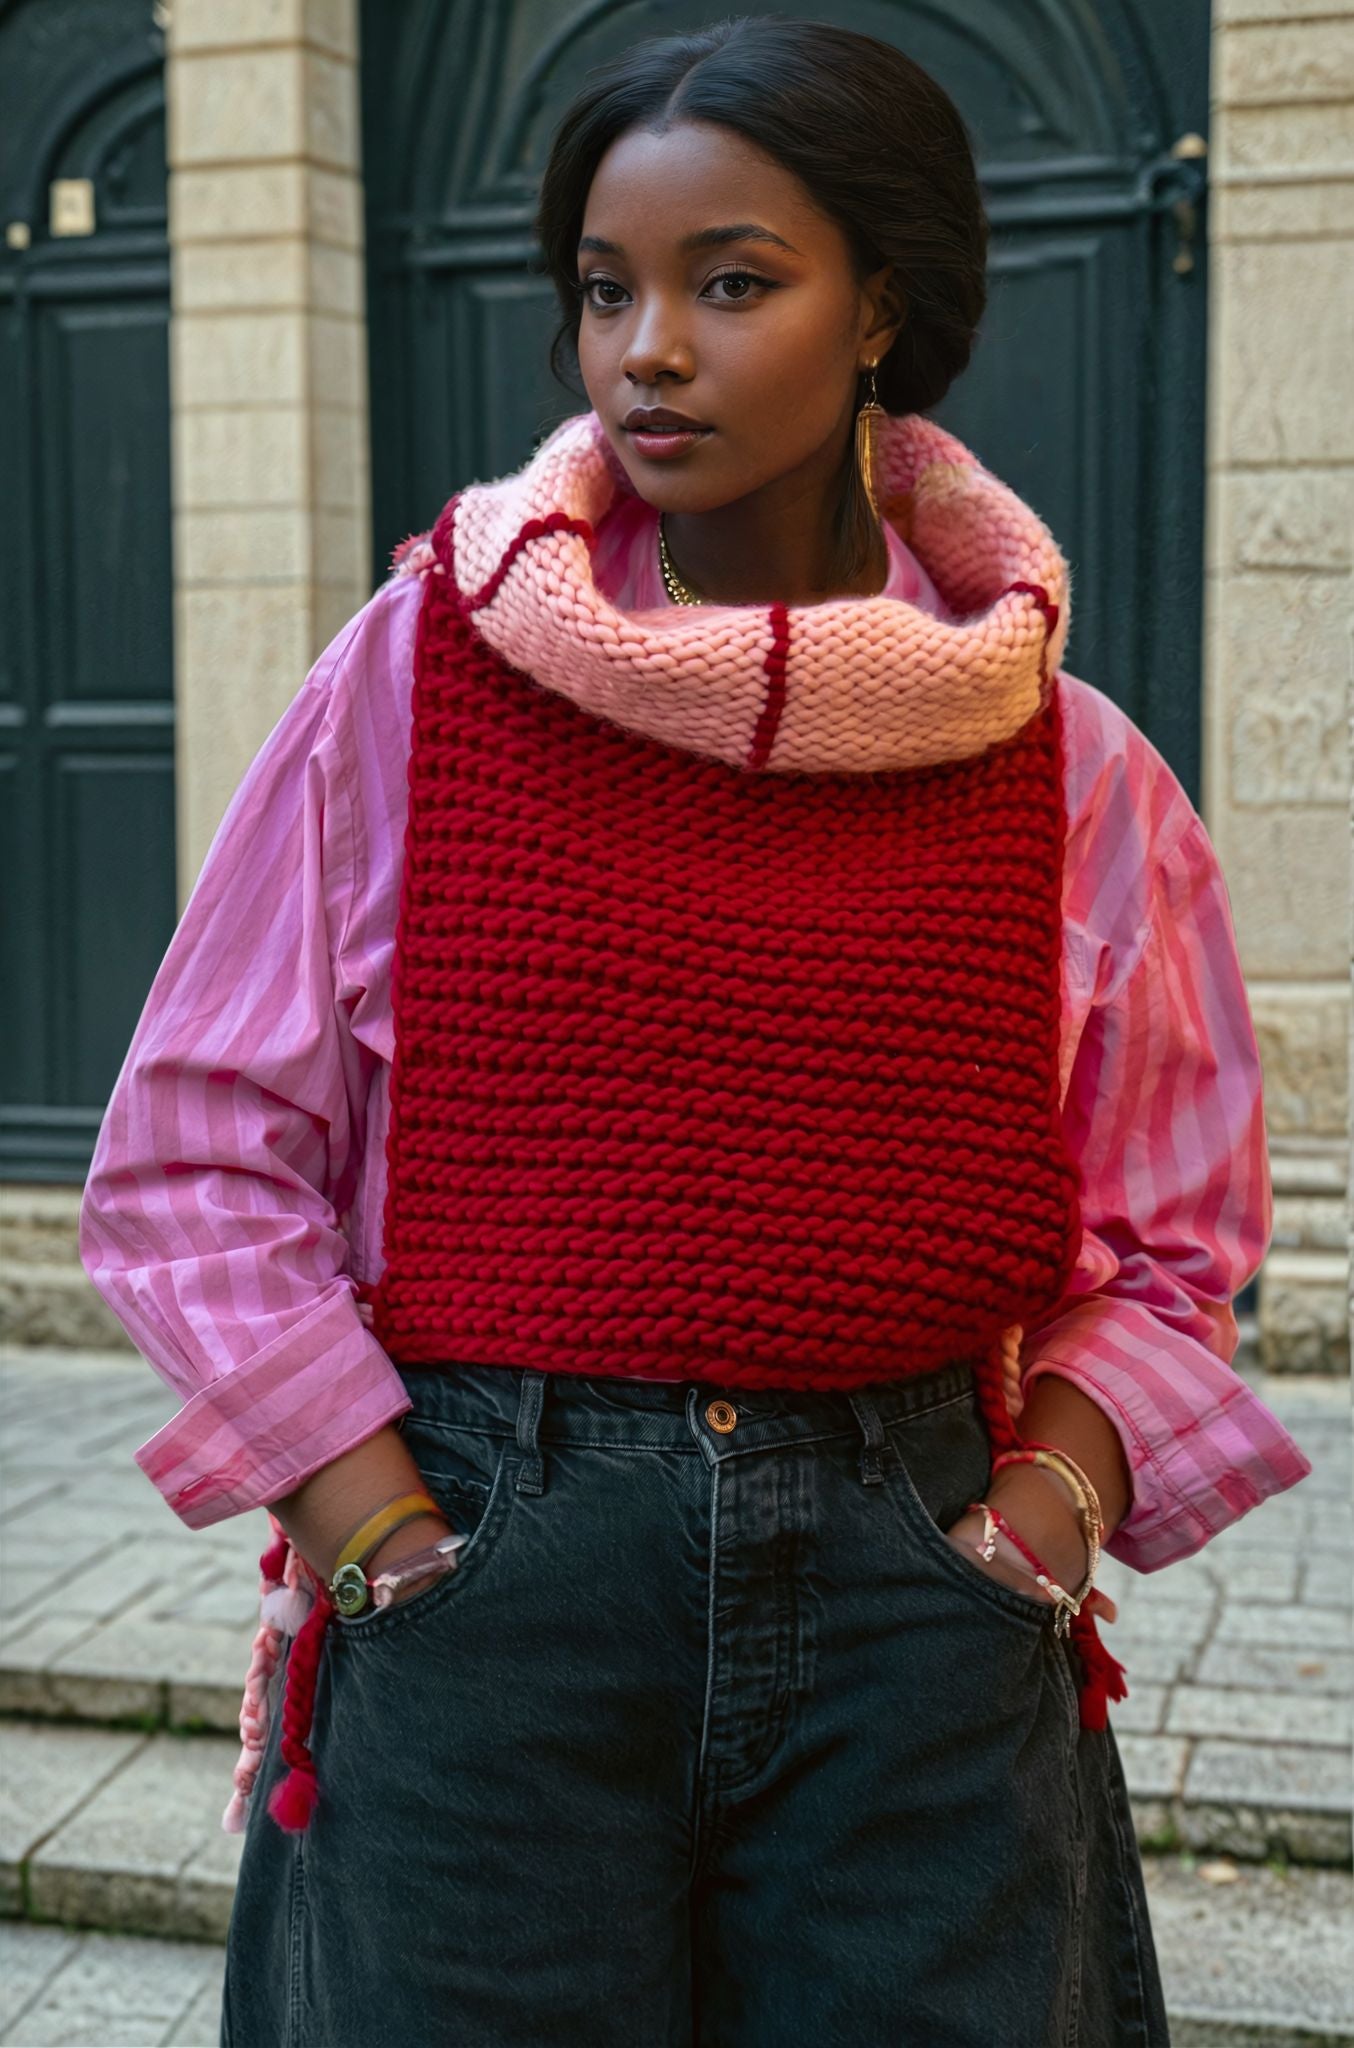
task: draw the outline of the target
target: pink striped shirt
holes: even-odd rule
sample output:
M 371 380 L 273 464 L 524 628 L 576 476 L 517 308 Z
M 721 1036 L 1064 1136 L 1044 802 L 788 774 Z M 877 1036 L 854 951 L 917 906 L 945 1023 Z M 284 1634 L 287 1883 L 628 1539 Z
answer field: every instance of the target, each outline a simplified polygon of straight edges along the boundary
M 277 1499 L 412 1406 L 400 1375 L 358 1312 L 354 1285 L 379 1276 L 392 1027 L 390 987 L 405 814 L 414 635 L 423 584 L 406 575 L 387 580 L 319 657 L 236 791 L 157 975 L 106 1110 L 82 1201 L 80 1249 L 90 1279 L 183 1406 L 133 1455 L 181 1521 L 197 1529 Z M 1135 1491 L 1107 1552 L 1143 1572 L 1188 1556 L 1251 1508 L 1310 1473 L 1312 1463 L 1231 1365 L 1239 1336 L 1231 1301 L 1259 1266 L 1273 1226 L 1260 1065 L 1224 882 L 1203 824 L 1163 758 L 1124 713 L 1094 687 L 1063 673 L 1068 814 L 1061 1075 L 1065 1129 L 1083 1170 L 1083 1241 L 1072 1283 L 1055 1316 L 1024 1336 L 1026 1383 L 1050 1371 L 1071 1380 L 1109 1415 L 1124 1445 Z M 599 528 L 594 574 L 611 602 L 623 608 L 665 604 L 647 508 L 625 501 Z M 888 594 L 942 610 L 921 564 L 891 532 Z

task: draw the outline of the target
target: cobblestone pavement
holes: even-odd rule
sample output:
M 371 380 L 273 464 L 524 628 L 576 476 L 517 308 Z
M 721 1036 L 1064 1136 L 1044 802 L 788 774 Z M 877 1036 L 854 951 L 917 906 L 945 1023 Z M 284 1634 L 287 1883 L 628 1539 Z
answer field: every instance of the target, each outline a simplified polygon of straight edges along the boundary
M 50 1924 L 5 1927 L 0 2042 L 214 2043 L 220 1950 L 241 1842 L 218 1829 L 236 1753 L 235 1718 L 257 1610 L 257 1559 L 267 1533 L 262 1509 L 194 1533 L 181 1526 L 130 1457 L 178 1405 L 149 1367 L 128 1353 L 0 1351 L 0 1701 L 7 1799 L 0 1838 L 0 1912 Z M 1304 1483 L 1245 1517 L 1193 1558 L 1146 1577 L 1103 1559 L 1099 1582 L 1120 1604 L 1120 1619 L 1101 1633 L 1127 1670 L 1131 1694 L 1111 1709 L 1144 1846 L 1239 1860 L 1234 1903 L 1281 1879 L 1265 1858 L 1328 1865 L 1309 1877 L 1339 1888 L 1350 1857 L 1352 1638 L 1349 1382 L 1246 1373 L 1314 1461 Z M 1162 1928 L 1187 1929 L 1191 1914 L 1161 1879 Z M 1189 1967 L 1189 1942 L 1174 1932 L 1181 1982 Z
M 1120 1603 L 1119 1619 L 1101 1635 L 1126 1667 L 1130 1695 L 1111 1709 L 1144 1844 L 1174 1839 L 1197 1849 L 1219 1849 L 1247 1857 L 1276 1852 L 1298 1860 L 1348 1866 L 1351 1850 L 1351 1697 L 1354 1693 L 1354 1505 L 1351 1501 L 1351 1405 L 1348 1379 L 1268 1377 L 1256 1370 L 1245 1375 L 1312 1459 L 1314 1470 L 1304 1481 L 1241 1518 L 1193 1557 L 1146 1576 L 1104 1558 L 1096 1581 Z

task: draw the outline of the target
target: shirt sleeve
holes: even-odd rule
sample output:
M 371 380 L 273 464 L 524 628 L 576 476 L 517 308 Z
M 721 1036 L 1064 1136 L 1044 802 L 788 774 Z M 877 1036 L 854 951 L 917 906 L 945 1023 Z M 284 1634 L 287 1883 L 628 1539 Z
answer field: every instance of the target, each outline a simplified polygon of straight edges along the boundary
M 254 760 L 229 806 L 154 982 L 104 1114 L 81 1204 L 80 1257 L 90 1280 L 183 1406 L 133 1457 L 185 1525 L 198 1529 L 278 1498 L 412 1405 L 399 1373 L 359 1316 L 339 1218 L 352 1194 L 374 1057 L 352 1037 L 334 969 L 355 877 L 355 820 L 331 717 L 333 681 L 346 667 L 381 658 L 389 642 L 372 624 L 380 593 L 332 641 Z
M 1313 1469 L 1310 1460 L 1232 1365 L 1239 1339 L 1233 1298 L 1257 1271 L 1272 1234 L 1273 1208 L 1259 1056 L 1225 883 L 1202 821 L 1196 815 L 1156 870 L 1145 934 L 1135 958 L 1098 993 L 1077 1048 L 1064 1104 L 1064 1130 L 1083 1174 L 1081 1252 L 1067 1292 L 1052 1320 L 1024 1334 L 1021 1355 L 1025 1390 L 1047 1372 L 1064 1377 L 1098 1403 L 1119 1431 L 1133 1483 L 1131 1507 L 1103 1548 L 1126 1565 L 1146 1573 L 1192 1554 L 1261 1501 L 1292 1486 Z

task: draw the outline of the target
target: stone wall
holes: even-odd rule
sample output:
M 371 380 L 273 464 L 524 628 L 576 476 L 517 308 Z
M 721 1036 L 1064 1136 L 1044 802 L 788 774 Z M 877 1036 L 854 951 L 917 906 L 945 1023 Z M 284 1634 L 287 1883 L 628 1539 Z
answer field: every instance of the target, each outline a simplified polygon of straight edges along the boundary
M 1210 441 L 1204 812 L 1226 872 L 1262 1050 L 1276 1189 L 1275 1239 L 1260 1282 L 1261 1355 L 1271 1367 L 1334 1368 L 1348 1363 L 1346 1183 L 1348 1155 L 1349 989 L 1348 724 L 1354 544 L 1354 1 L 1217 0 L 1213 66 Z
M 1262 1050 L 1276 1187 L 1276 1237 L 1261 1280 L 1261 1342 L 1270 1366 L 1338 1368 L 1348 1363 L 1346 1224 L 1350 866 L 1346 843 L 1354 447 L 1354 0 L 1217 0 L 1214 30 L 1204 812 L 1226 872 Z M 371 592 L 356 0 L 172 0 L 169 43 L 180 898 L 185 897 L 231 791 L 321 647 Z
M 323 646 L 370 594 L 366 333 L 355 0 L 174 0 L 168 22 L 167 88 L 172 296 L 172 405 L 180 902 L 186 897 L 231 792 Z

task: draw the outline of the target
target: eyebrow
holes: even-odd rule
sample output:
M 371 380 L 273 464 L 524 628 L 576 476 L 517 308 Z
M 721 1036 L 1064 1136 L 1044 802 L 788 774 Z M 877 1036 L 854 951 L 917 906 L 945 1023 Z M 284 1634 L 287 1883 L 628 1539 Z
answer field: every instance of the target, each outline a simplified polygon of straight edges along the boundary
M 721 247 L 734 242 L 746 241 L 770 244 L 797 256 L 800 252 L 770 229 L 754 223 L 734 223 L 701 229 L 683 238 L 677 246 L 684 253 L 710 247 Z M 588 252 L 624 256 L 622 244 L 594 235 L 580 236 L 578 254 Z

